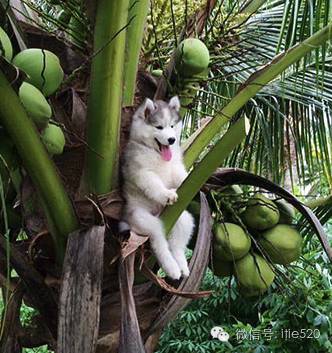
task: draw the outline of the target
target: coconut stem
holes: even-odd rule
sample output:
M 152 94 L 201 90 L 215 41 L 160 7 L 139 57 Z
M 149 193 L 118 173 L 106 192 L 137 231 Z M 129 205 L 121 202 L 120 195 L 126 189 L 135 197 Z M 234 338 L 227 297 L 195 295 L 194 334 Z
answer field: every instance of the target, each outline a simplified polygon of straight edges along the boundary
M 137 72 L 144 31 L 147 15 L 149 10 L 150 0 L 130 0 L 130 6 L 129 17 L 132 21 L 127 30 L 126 43 L 126 59 L 123 98 L 123 106 L 133 105 L 133 102 L 135 93 Z
M 129 0 L 99 0 L 97 4 L 97 10 L 94 35 L 94 56 L 91 67 L 90 90 L 88 105 L 88 118 L 87 137 L 88 141 L 87 160 L 85 175 L 89 192 L 100 194 L 108 193 L 117 185 L 118 177 L 119 136 L 120 130 L 122 100 L 123 78 L 125 51 L 126 28 L 128 15 Z
M 46 208 L 46 212 L 51 223 L 50 228 L 55 230 L 52 234 L 54 238 L 58 259 L 62 261 L 65 251 L 66 241 L 68 234 L 78 228 L 78 221 L 72 204 L 63 186 L 54 164 L 41 141 L 34 125 L 27 115 L 16 93 L 8 81 L 2 70 L 0 68 L 0 94 L 1 98 L 0 107 L 0 123 L 4 126 L 14 143 L 26 169 Z

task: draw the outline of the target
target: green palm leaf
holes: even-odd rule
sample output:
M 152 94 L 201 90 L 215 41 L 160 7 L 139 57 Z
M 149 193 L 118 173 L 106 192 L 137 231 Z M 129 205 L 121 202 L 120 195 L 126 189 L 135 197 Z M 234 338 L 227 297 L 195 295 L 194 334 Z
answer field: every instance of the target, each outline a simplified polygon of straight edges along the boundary
M 309 171 L 315 179 L 318 164 L 331 186 L 331 134 L 329 128 L 331 121 L 331 100 L 332 92 L 331 59 L 328 55 L 327 44 L 311 53 L 298 63 L 292 66 L 281 76 L 268 85 L 240 111 L 239 115 L 246 115 L 251 121 L 251 130 L 245 141 L 227 161 L 227 165 L 245 168 L 267 176 L 280 183 L 284 183 L 289 176 L 285 175 L 285 171 L 296 162 L 296 167 L 291 174 L 292 182 L 299 179 L 303 184 Z M 286 50 L 296 42 L 302 41 L 327 23 L 330 9 L 328 1 L 313 1 L 312 6 L 317 10 L 313 11 L 306 1 L 270 1 L 233 35 L 233 39 L 226 36 L 226 42 L 219 39 L 219 44 L 215 42 L 215 48 L 219 46 L 219 52 L 213 59 L 209 88 L 203 92 L 198 92 L 194 114 L 188 114 L 185 121 L 186 126 L 200 126 L 199 120 L 204 114 L 215 115 L 221 107 L 225 106 L 239 85 L 243 82 L 255 71 L 270 60 L 279 51 Z M 197 111 L 204 112 L 200 115 Z

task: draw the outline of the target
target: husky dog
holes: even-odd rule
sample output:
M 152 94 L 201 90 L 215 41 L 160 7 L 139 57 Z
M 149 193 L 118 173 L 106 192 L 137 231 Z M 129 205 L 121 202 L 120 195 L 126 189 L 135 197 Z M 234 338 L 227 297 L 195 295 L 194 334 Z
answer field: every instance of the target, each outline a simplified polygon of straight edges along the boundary
M 176 191 L 187 175 L 182 158 L 182 154 L 179 142 L 182 124 L 179 116 L 180 102 L 176 95 L 168 103 L 159 100 L 155 101 L 148 99 L 139 107 L 133 116 L 129 140 L 124 155 L 123 173 L 124 177 L 123 191 L 126 202 L 124 213 L 124 219 L 135 232 L 149 236 L 152 248 L 161 266 L 170 278 L 179 279 L 182 274 L 185 278 L 190 274 L 185 254 L 186 247 L 193 232 L 194 224 L 193 218 L 190 213 L 184 211 L 171 231 L 168 242 L 161 221 L 158 217 L 165 205 L 176 203 L 178 196 Z

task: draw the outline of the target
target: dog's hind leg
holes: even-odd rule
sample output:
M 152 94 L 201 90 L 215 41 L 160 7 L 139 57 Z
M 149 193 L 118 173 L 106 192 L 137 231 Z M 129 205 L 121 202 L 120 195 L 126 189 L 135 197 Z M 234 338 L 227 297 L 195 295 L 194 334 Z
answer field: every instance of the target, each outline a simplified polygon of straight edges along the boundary
M 161 221 L 156 217 L 150 214 L 147 210 L 143 209 L 136 209 L 130 214 L 129 222 L 133 230 L 143 235 L 148 235 L 150 238 L 151 245 L 154 252 L 161 266 L 168 276 L 174 279 L 179 279 L 181 275 L 181 272 L 177 263 L 170 252 L 168 243 L 166 239 L 164 230 Z
M 170 250 L 178 264 L 183 275 L 183 276 L 188 277 L 190 273 L 185 255 L 185 251 L 193 232 L 194 226 L 194 220 L 192 216 L 188 211 L 184 211 L 179 218 L 171 231 L 171 235 L 168 242 L 169 244 Z

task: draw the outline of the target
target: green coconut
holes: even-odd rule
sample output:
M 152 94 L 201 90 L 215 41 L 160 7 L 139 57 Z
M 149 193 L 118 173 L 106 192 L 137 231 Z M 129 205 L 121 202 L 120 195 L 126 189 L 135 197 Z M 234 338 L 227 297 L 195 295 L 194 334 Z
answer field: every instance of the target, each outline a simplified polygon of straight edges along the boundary
M 49 120 L 52 115 L 52 110 L 50 106 L 42 93 L 34 86 L 24 81 L 19 90 L 19 96 L 22 103 L 27 112 L 30 117 L 35 123 L 37 125 L 41 127 L 47 125 Z
M 200 40 L 195 38 L 187 38 L 180 43 L 176 50 L 175 56 L 175 60 L 176 68 L 184 77 L 190 77 L 194 75 L 199 74 L 208 68 L 210 58 L 208 49 L 204 43 Z
M 28 76 L 27 81 L 39 89 L 46 97 L 54 93 L 59 87 L 63 79 L 64 75 L 59 59 L 55 54 L 47 50 L 34 48 L 24 50 L 16 55 L 13 60 L 13 64 L 15 65 L 25 72 Z
M 272 283 L 275 277 L 275 275 L 273 271 L 268 263 L 264 258 L 257 254 L 247 254 L 246 256 L 239 260 L 234 263 L 234 272 L 239 283 L 240 288 L 242 293 L 247 296 L 255 296 L 264 293 Z
M 299 232 L 290 225 L 283 224 L 279 224 L 274 227 L 268 230 L 263 233 L 261 239 L 259 240 L 260 244 L 264 249 L 271 260 L 275 263 L 279 264 L 286 265 L 298 259 L 301 253 L 303 240 Z
M 251 244 L 251 239 L 244 231 L 241 227 L 235 224 L 231 223 L 226 223 L 222 224 L 216 224 L 214 231 L 214 255 L 218 260 L 225 261 L 232 261 L 240 258 L 247 254 L 250 248 Z
M 13 50 L 11 42 L 9 37 L 5 31 L 0 27 L 0 56 L 4 56 L 8 61 L 11 61 L 12 59 L 13 54 Z
M 277 224 L 280 217 L 278 208 L 274 202 L 261 194 L 256 194 L 253 198 L 248 201 L 246 209 L 242 215 L 244 221 L 246 225 L 254 229 L 259 230 L 265 230 L 271 228 Z
M 231 261 L 222 261 L 217 258 L 214 255 L 213 257 L 213 261 L 212 270 L 214 274 L 215 275 L 219 277 L 230 277 L 233 273 L 233 262 Z
M 46 148 L 51 155 L 55 155 L 62 154 L 65 144 L 65 137 L 60 127 L 57 126 L 53 124 L 48 124 L 46 128 L 42 131 L 41 136 L 41 138 L 46 147 Z
M 279 210 L 280 216 L 280 218 L 278 223 L 283 224 L 292 224 L 295 217 L 295 208 L 290 204 L 284 200 L 282 199 L 275 201 L 275 203 L 277 206 Z

